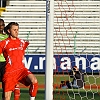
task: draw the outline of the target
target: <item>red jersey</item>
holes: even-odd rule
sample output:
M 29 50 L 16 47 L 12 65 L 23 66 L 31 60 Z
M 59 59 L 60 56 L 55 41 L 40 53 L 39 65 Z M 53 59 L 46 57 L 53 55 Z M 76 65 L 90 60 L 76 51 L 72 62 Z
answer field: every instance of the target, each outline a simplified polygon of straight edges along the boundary
M 23 40 L 18 38 L 16 40 L 12 40 L 10 37 L 2 41 L 0 41 L 0 55 L 2 52 L 6 60 L 5 72 L 14 72 L 14 70 L 16 70 L 20 69 L 24 67 L 24 65 L 22 61 L 23 61 L 23 57 L 24 57 L 25 50 L 29 44 L 29 42 Z

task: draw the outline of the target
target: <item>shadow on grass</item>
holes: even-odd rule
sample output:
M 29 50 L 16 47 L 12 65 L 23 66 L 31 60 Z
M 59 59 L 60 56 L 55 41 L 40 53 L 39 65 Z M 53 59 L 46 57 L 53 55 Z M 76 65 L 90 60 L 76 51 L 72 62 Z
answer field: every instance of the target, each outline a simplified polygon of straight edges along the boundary
M 28 93 L 30 91 L 27 89 L 21 89 L 21 93 Z M 45 91 L 43 90 L 38 90 L 38 93 L 45 93 Z
M 45 91 L 43 90 L 38 90 L 36 98 L 36 100 L 45 100 Z M 29 97 L 29 92 L 27 88 L 27 90 L 21 89 L 21 94 L 28 95 L 27 97 Z M 22 95 L 21 97 L 23 98 Z

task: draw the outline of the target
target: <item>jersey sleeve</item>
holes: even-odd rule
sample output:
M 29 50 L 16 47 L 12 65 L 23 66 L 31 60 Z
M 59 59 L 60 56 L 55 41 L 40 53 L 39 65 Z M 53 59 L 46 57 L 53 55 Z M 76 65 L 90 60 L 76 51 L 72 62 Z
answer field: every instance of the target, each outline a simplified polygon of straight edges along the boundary
M 29 43 L 28 41 L 24 41 L 24 47 L 23 48 L 24 50 L 28 47 Z

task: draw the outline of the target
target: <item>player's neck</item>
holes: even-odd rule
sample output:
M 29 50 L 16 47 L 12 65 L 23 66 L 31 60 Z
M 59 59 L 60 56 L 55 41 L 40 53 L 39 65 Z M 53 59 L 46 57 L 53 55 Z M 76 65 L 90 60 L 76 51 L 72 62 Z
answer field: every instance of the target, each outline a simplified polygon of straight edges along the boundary
M 14 37 L 10 36 L 10 37 L 12 40 L 16 40 L 17 38 L 18 37 Z

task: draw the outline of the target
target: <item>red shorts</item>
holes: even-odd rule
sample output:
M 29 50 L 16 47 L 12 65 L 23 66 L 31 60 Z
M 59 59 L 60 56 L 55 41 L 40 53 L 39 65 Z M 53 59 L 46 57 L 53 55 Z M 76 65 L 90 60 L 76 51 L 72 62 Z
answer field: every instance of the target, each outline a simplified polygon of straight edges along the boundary
M 33 74 L 26 68 L 22 68 L 24 69 L 20 69 L 16 71 L 9 73 L 5 73 L 3 79 L 4 92 L 13 91 L 15 87 L 15 85 L 19 82 L 20 82 L 25 85 L 27 86 L 31 84 L 27 82 L 26 79 L 29 74 Z

